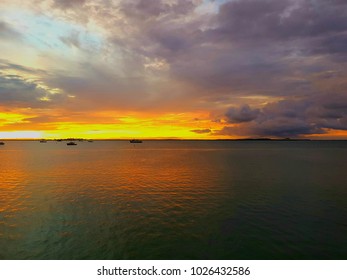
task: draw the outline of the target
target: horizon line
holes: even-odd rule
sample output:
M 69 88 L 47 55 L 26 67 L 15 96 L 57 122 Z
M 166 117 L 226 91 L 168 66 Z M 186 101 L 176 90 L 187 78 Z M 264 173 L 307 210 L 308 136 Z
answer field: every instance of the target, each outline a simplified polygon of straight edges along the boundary
M 337 138 L 329 139 L 325 139 L 293 138 L 220 138 L 212 139 L 190 138 L 136 138 L 143 141 L 347 141 L 347 139 L 341 139 Z M 42 140 L 51 141 L 59 141 L 57 140 L 66 141 L 80 141 L 78 140 L 86 141 L 90 140 L 97 141 L 129 141 L 135 138 L 78 138 L 68 137 L 70 138 L 4 138 L 0 139 L 0 141 L 38 141 Z

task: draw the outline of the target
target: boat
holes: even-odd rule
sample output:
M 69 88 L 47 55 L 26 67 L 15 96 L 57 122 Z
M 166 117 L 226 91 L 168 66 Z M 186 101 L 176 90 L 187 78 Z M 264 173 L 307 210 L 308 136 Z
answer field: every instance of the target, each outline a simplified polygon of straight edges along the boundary
M 78 145 L 74 142 L 69 142 L 67 143 L 65 144 L 67 145 Z
M 0 142 L 0 145 L 5 145 L 5 143 L 4 142 Z
M 39 143 L 47 143 L 47 141 L 43 139 L 39 141 L 41 142 Z
M 142 143 L 142 140 L 137 139 L 134 139 L 130 140 L 130 143 Z

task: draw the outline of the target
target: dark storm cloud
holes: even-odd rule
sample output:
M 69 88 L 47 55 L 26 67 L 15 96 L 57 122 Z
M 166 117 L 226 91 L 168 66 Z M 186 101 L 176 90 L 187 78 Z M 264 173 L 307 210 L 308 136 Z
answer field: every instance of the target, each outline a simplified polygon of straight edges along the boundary
M 247 126 L 239 127 L 230 127 L 226 126 L 220 131 L 215 133 L 218 135 L 225 135 L 245 137 L 277 137 L 281 138 L 294 137 L 299 137 L 304 136 L 310 134 L 319 134 L 324 132 L 323 130 L 308 124 L 304 121 L 296 119 L 284 119 L 278 118 L 274 120 L 267 119 L 258 123 L 252 123 Z
M 0 104 L 10 106 L 44 108 L 60 104 L 66 99 L 66 95 L 62 93 L 58 94 L 51 94 L 48 87 L 45 86 L 44 80 L 51 75 L 51 74 L 46 71 L 41 69 L 37 69 L 10 62 L 4 59 L 0 59 Z M 6 74 L 7 71 L 12 72 L 17 74 Z M 28 74 L 31 78 L 27 78 Z
M 247 122 L 238 122 L 238 125 L 224 127 L 221 131 L 216 134 L 229 135 L 238 135 L 245 136 L 249 135 L 256 136 L 293 137 L 304 136 L 310 134 L 322 134 L 327 129 L 347 130 L 347 95 L 343 94 L 321 94 L 323 95 L 312 96 L 297 100 L 285 100 L 269 104 L 257 112 L 257 116 L 253 118 L 249 117 Z M 230 108 L 226 113 L 225 117 L 230 123 Z M 231 112 L 241 112 L 244 107 L 237 109 L 232 108 Z M 256 110 L 248 107 L 247 112 L 251 112 Z
M 3 105 L 10 106 L 27 107 L 44 108 L 61 103 L 65 96 L 62 94 L 55 94 L 53 95 L 41 86 L 37 81 L 27 80 L 19 75 L 8 75 L 0 73 L 0 104 Z M 42 100 L 46 98 L 50 99 L 45 101 L 46 100 Z
M 224 40 L 244 39 L 255 40 L 266 40 L 270 39 L 287 40 L 296 38 L 320 36 L 334 32 L 346 31 L 347 23 L 346 17 L 347 13 L 347 6 L 337 1 L 333 1 L 317 0 L 313 1 L 309 0 L 284 0 L 280 1 L 276 0 L 238 0 L 226 3 L 220 7 L 220 11 L 217 20 L 219 26 L 211 31 Z
M 312 44 L 311 49 L 312 47 L 312 53 L 319 54 L 328 54 L 335 55 L 344 54 L 344 56 L 347 52 L 347 34 L 343 33 L 344 34 L 336 34 L 323 37 L 313 41 Z
M 249 122 L 255 119 L 256 119 L 260 112 L 259 109 L 251 109 L 249 105 L 245 105 L 239 108 L 229 108 L 227 112 L 225 114 L 226 117 L 228 122 L 233 123 L 238 123 Z
M 116 34 L 112 41 L 118 46 L 123 46 L 147 57 L 154 58 L 162 58 L 172 64 L 179 59 L 178 55 L 189 50 L 197 43 L 195 38 L 197 34 L 201 33 L 199 30 L 201 19 L 197 19 L 194 15 L 194 10 L 201 1 L 179 0 L 180 1 L 150 0 L 137 0 L 133 1 L 125 1 L 120 3 L 120 10 L 125 17 L 129 26 L 125 26 L 126 29 L 136 30 L 128 42 L 129 37 L 118 39 Z
M 186 34 L 188 35 L 186 31 L 178 29 L 174 30 L 170 30 L 170 27 L 166 27 L 160 26 L 162 27 L 155 27 L 150 31 L 149 35 L 151 39 L 159 44 L 160 48 L 157 49 L 159 54 L 163 55 L 167 60 L 172 61 L 172 57 L 175 53 L 189 49 L 191 46 L 191 42 L 183 35 Z
M 302 1 L 286 0 L 282 1 L 272 0 L 239 0 L 225 3 L 221 6 L 218 14 L 210 18 L 213 27 L 202 28 L 196 23 L 200 21 L 189 22 L 185 25 L 175 24 L 163 24 L 157 25 L 148 32 L 152 43 L 157 42 L 157 47 L 153 49 L 153 55 L 160 55 L 170 63 L 172 73 L 175 78 L 187 81 L 196 85 L 218 90 L 231 89 L 235 92 L 248 90 L 266 92 L 267 95 L 298 95 L 311 90 L 311 81 L 309 75 L 319 68 L 330 68 L 329 63 L 334 61 L 334 54 L 345 54 L 347 23 L 347 5 L 337 1 Z M 311 57 L 318 54 L 332 56 L 326 63 L 310 61 Z M 310 67 L 304 63 L 311 63 Z M 283 79 L 289 77 L 293 79 Z
M 37 103 L 37 99 L 41 98 L 45 96 L 45 92 L 37 87 L 37 84 L 23 80 L 20 76 L 14 75 L 0 75 L 0 102 L 4 104 L 13 102 L 24 103 Z

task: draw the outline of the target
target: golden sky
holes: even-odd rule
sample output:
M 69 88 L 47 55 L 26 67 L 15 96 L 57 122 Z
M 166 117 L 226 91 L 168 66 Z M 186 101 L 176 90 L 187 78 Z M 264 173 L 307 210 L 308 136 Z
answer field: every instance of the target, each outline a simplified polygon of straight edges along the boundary
M 26 0 L 2 0 L 0 4 L 0 138 L 65 138 L 69 137 L 98 138 L 172 138 L 203 139 L 256 137 L 334 139 L 347 139 L 347 86 L 346 81 L 347 43 L 347 4 L 342 1 L 318 1 L 232 0 L 228 1 L 188 0 Z

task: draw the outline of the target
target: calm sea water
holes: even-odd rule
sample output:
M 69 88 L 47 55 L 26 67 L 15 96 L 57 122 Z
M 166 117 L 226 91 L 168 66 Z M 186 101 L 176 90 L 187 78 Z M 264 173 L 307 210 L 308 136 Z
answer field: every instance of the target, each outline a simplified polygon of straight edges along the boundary
M 112 141 L 78 142 L 78 146 L 66 146 L 65 142 L 50 142 L 46 143 L 18 141 L 7 141 L 5 145 L 0 147 L 0 259 L 347 259 L 347 142 L 324 141 L 296 142 L 153 141 L 146 141 L 141 144 L 131 144 L 126 141 Z

